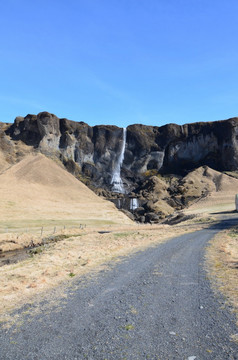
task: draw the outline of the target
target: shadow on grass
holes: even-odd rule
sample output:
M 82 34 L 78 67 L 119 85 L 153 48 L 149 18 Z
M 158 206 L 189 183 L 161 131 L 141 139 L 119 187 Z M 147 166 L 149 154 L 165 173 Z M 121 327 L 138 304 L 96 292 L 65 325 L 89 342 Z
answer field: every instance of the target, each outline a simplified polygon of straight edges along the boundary
M 228 217 L 221 220 L 217 223 L 213 224 L 208 228 L 211 230 L 224 230 L 234 226 L 237 226 L 238 224 L 238 213 L 236 213 L 236 216 Z M 227 212 L 226 215 L 228 215 Z
M 214 212 L 210 214 L 213 215 L 222 215 L 225 214 L 223 215 L 236 214 L 237 213 L 238 215 L 238 212 L 235 210 L 226 210 L 228 211 Z

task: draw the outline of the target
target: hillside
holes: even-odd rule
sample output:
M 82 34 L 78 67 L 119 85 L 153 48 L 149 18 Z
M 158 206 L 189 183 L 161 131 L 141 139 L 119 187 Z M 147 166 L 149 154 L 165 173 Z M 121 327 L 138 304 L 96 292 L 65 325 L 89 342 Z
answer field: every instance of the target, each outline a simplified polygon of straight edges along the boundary
M 124 129 L 114 126 L 107 125 L 90 126 L 83 122 L 75 122 L 44 111 L 36 115 L 29 114 L 24 117 L 16 117 L 13 124 L 0 123 L 0 173 L 20 161 L 24 156 L 36 153 L 41 153 L 51 158 L 57 159 L 70 173 L 79 178 L 97 194 L 114 201 L 116 205 L 132 212 L 135 220 L 142 222 L 157 222 L 176 210 L 180 210 L 191 205 L 212 192 L 216 197 L 222 195 L 215 182 L 211 183 L 208 176 L 200 174 L 204 165 L 220 173 L 214 177 L 219 177 L 223 172 L 234 171 L 238 168 L 238 148 L 237 144 L 238 118 L 233 118 L 219 121 L 194 123 L 182 125 L 170 124 L 161 127 L 138 124 L 131 125 Z M 32 209 L 37 212 L 38 206 L 42 209 L 40 204 L 53 196 L 55 189 L 46 196 L 42 193 L 38 200 L 38 204 L 32 202 Z M 62 205 L 60 214 L 56 211 L 58 217 L 68 212 L 66 204 L 71 195 L 66 190 L 67 198 Z M 138 203 L 138 210 L 131 209 L 131 197 Z M 45 173 L 36 176 L 44 182 Z M 14 209 L 14 200 L 8 200 L 12 210 Z M 89 218 L 97 217 L 93 210 Z M 229 198 L 237 192 L 234 184 L 234 189 Z M 31 192 L 33 193 L 36 186 L 35 182 Z M 86 218 L 83 211 L 80 218 Z M 202 175 L 204 183 L 199 180 Z M 192 173 L 200 168 L 197 174 Z M 23 200 L 26 204 L 31 200 Z M 49 208 L 53 209 L 52 202 Z M 63 190 L 60 197 L 64 196 Z
M 130 223 L 130 220 L 122 213 L 118 211 L 112 203 L 100 198 L 68 172 L 53 161 L 41 154 L 36 155 L 28 155 L 21 161 L 8 169 L 0 175 L 0 213 L 1 223 L 11 223 L 14 227 L 14 221 L 29 224 L 31 221 L 37 223 L 40 219 L 42 224 L 49 221 L 59 221 L 64 220 L 65 223 L 70 222 L 78 222 L 82 221 L 87 222 Z
M 235 208 L 235 196 L 238 192 L 238 179 L 231 177 L 227 175 L 214 170 L 207 167 L 200 167 L 187 175 L 184 179 L 184 191 L 186 196 L 196 196 L 200 199 L 188 208 L 190 212 L 209 212 L 211 211 L 218 212 L 234 210 Z

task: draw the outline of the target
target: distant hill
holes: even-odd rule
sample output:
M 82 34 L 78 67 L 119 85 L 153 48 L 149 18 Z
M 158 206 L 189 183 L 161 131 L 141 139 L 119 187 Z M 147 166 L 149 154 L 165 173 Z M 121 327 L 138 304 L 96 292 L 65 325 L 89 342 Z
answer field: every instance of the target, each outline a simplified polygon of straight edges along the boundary
M 198 201 L 192 202 L 191 206 L 189 207 L 190 211 L 200 210 L 207 211 L 214 211 L 219 212 L 235 209 L 235 196 L 238 192 L 238 179 L 219 172 L 212 169 L 208 167 L 204 166 L 197 169 L 189 173 L 183 180 L 184 192 L 185 196 L 190 197 L 190 196 L 197 197 Z
M 129 223 L 131 222 L 127 216 L 117 210 L 114 204 L 99 197 L 78 180 L 61 166 L 41 154 L 36 155 L 27 155 L 23 160 L 4 171 L 0 176 L 0 217 L 1 221 L 22 221 L 25 219 L 27 224 L 32 220 L 45 220 L 66 221 L 78 222 L 87 220 L 87 222 L 96 223 Z

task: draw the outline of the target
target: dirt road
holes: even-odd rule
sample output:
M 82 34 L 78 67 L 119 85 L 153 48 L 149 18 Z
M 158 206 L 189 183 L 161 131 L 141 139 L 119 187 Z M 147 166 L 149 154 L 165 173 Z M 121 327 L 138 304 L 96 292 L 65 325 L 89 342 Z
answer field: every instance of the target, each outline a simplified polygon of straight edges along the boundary
M 112 265 L 94 277 L 75 280 L 74 285 L 68 289 L 67 301 L 63 300 L 59 302 L 58 309 L 32 316 L 18 314 L 25 320 L 8 329 L 0 328 L 0 360 L 21 359 L 28 360 L 65 359 L 70 360 L 77 359 L 110 360 L 125 359 L 130 360 L 141 359 L 178 360 L 182 359 L 191 360 L 231 360 L 238 359 L 238 345 L 231 341 L 230 336 L 238 332 L 234 317 L 224 305 L 222 297 L 212 291 L 204 267 L 204 252 L 207 242 L 220 230 L 237 222 L 236 214 L 232 219 L 223 220 L 220 224 L 207 229 L 177 237 L 164 244 L 143 251 L 126 258 L 117 265 Z M 27 311 L 27 306 L 22 311 Z

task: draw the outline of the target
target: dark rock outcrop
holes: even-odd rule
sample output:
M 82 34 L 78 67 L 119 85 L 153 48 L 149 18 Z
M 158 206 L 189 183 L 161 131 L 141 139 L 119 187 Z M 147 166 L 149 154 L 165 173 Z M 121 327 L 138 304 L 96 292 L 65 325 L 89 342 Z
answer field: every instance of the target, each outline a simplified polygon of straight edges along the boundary
M 226 120 L 206 123 L 198 123 L 182 125 L 171 124 L 160 127 L 135 124 L 127 128 L 126 146 L 124 160 L 121 171 L 124 181 L 134 188 L 134 182 L 145 177 L 147 172 L 154 171 L 162 173 L 180 173 L 203 165 L 207 165 L 218 170 L 235 170 L 238 166 L 238 117 Z M 85 123 L 71 121 L 64 118 L 59 120 L 55 115 L 43 112 L 36 115 L 28 115 L 24 118 L 17 117 L 14 123 L 8 128 L 7 132 L 13 140 L 20 140 L 26 144 L 33 146 L 43 152 L 49 153 L 56 152 L 60 154 L 62 158 L 73 161 L 79 165 L 82 172 L 91 178 L 96 186 L 109 186 L 111 178 L 111 174 L 120 152 L 122 144 L 122 129 L 115 126 L 106 126 L 102 125 L 91 127 Z
M 160 174 L 174 174 L 185 175 L 191 170 L 201 166 L 206 165 L 220 171 L 238 169 L 238 118 L 232 118 L 227 120 L 204 123 L 197 123 L 182 125 L 170 124 L 160 127 L 136 124 L 127 127 L 124 158 L 121 169 L 121 177 L 123 181 L 125 190 L 129 193 L 134 190 L 137 197 L 146 202 L 153 200 L 153 206 L 148 207 L 147 213 L 141 210 L 141 216 L 152 221 L 156 221 L 158 215 L 160 204 L 155 205 L 156 200 L 153 196 L 159 197 L 171 207 L 179 208 L 185 204 L 181 194 L 177 196 L 171 196 L 173 184 L 163 187 L 158 179 L 151 177 Z M 56 116 L 47 112 L 43 112 L 36 115 L 28 115 L 24 117 L 17 117 L 13 124 L 1 126 L 1 148 L 12 149 L 11 143 L 21 142 L 26 146 L 31 147 L 47 155 L 58 157 L 68 170 L 94 188 L 98 188 L 100 193 L 106 192 L 108 195 L 112 189 L 111 183 L 113 170 L 120 156 L 123 139 L 123 129 L 115 126 L 107 126 L 101 125 L 92 127 L 83 122 L 74 122 L 64 118 L 60 119 Z M 158 191 L 160 187 L 164 193 L 160 196 Z M 148 189 L 153 186 L 158 190 Z M 150 215 L 154 212 L 155 216 Z

